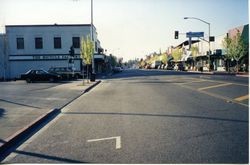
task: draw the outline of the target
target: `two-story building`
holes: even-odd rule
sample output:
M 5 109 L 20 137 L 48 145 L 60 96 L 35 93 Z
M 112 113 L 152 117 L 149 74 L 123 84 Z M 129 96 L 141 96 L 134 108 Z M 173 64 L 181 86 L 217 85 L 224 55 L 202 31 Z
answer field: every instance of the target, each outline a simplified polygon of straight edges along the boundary
M 0 80 L 3 80 L 4 78 L 4 44 L 5 46 L 4 41 L 4 34 L 0 34 Z
M 81 70 L 81 66 L 82 61 L 80 57 L 80 50 L 81 38 L 87 36 L 91 37 L 92 31 L 91 24 L 69 24 L 63 25 L 56 24 L 52 25 L 6 25 L 6 46 L 7 65 L 4 70 L 7 78 L 18 78 L 22 73 L 26 72 L 31 69 L 42 69 L 47 70 L 51 67 L 73 67 L 77 70 Z M 97 38 L 96 28 L 93 25 L 93 38 L 95 46 L 95 52 L 96 54 L 100 48 L 101 50 L 100 42 Z M 70 60 L 69 51 L 71 46 L 75 47 L 74 48 L 75 52 L 74 61 Z

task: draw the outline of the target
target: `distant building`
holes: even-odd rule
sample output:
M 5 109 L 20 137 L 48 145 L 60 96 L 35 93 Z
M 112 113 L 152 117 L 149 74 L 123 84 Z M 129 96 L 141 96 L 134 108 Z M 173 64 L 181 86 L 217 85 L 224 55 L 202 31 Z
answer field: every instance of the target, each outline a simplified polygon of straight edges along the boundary
M 189 52 L 193 50 L 186 51 L 189 49 L 189 42 L 188 40 L 181 43 L 175 47 L 171 48 L 171 52 L 176 49 L 181 51 L 183 53 L 182 58 L 178 61 L 181 61 L 185 66 L 187 71 L 188 70 L 199 70 L 208 71 L 210 66 L 210 70 L 219 71 L 224 71 L 226 70 L 225 49 L 222 44 L 224 39 L 227 35 L 228 33 L 228 37 L 233 37 L 239 32 L 244 41 L 248 48 L 249 46 L 249 24 L 241 26 L 229 30 L 223 34 L 219 36 L 216 36 L 214 42 L 210 42 L 210 48 L 211 52 L 209 55 L 209 51 L 208 42 L 201 39 L 197 40 L 192 40 L 191 43 L 192 47 L 196 47 L 197 48 L 197 52 L 196 56 L 193 52 Z M 240 61 L 240 65 L 245 65 L 245 67 L 244 71 L 248 71 L 249 60 L 249 52 L 247 51 L 245 55 Z M 236 64 L 233 62 L 230 63 L 233 67 Z M 210 60 L 210 65 L 209 67 L 208 64 Z
M 80 47 L 80 43 L 81 37 L 91 36 L 91 24 L 77 24 L 61 25 L 56 24 L 52 25 L 6 25 L 6 44 L 7 59 L 6 78 L 18 78 L 20 74 L 26 72 L 31 69 L 43 69 L 47 70 L 51 67 L 65 66 L 73 67 L 77 70 L 81 70 Z M 95 27 L 93 27 L 93 35 L 95 46 L 95 54 L 101 49 L 100 42 L 97 38 L 97 33 Z M 69 50 L 73 44 L 75 51 L 75 56 L 73 61 L 69 59 Z M 0 67 L 2 65 L 0 62 Z M 1 51 L 0 53 L 2 58 Z M 1 71 L 0 76 L 1 78 Z

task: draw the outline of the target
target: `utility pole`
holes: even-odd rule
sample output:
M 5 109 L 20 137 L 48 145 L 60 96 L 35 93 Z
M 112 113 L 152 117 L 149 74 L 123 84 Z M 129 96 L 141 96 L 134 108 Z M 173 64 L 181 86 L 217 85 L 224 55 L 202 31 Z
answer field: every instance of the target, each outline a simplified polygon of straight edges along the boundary
M 91 0 L 91 39 L 93 43 L 94 46 L 93 47 L 92 64 L 92 73 L 93 75 L 91 76 L 95 76 L 95 68 L 94 57 L 95 47 L 94 34 L 93 19 L 93 0 Z

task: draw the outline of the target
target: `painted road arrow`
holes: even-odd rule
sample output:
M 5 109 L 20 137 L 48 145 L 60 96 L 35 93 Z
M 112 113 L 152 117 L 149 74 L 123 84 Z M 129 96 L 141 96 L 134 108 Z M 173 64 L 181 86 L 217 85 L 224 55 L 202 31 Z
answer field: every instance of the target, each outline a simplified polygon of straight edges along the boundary
M 121 147 L 121 136 L 117 136 L 115 137 L 111 137 L 105 138 L 95 139 L 87 140 L 87 142 L 96 142 L 100 141 L 111 140 L 115 139 L 116 141 L 116 149 L 120 149 Z

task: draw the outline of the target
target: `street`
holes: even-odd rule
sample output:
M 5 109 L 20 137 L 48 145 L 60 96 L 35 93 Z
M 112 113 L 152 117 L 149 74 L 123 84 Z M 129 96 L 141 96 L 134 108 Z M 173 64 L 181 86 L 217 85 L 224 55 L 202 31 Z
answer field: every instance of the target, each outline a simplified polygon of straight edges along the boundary
M 170 71 L 148 70 L 126 70 L 122 72 L 103 79 L 101 83 L 62 109 L 58 116 L 12 152 L 2 163 L 249 163 L 249 142 L 248 131 L 249 127 L 248 114 L 249 104 L 248 78 L 225 75 L 213 75 Z

